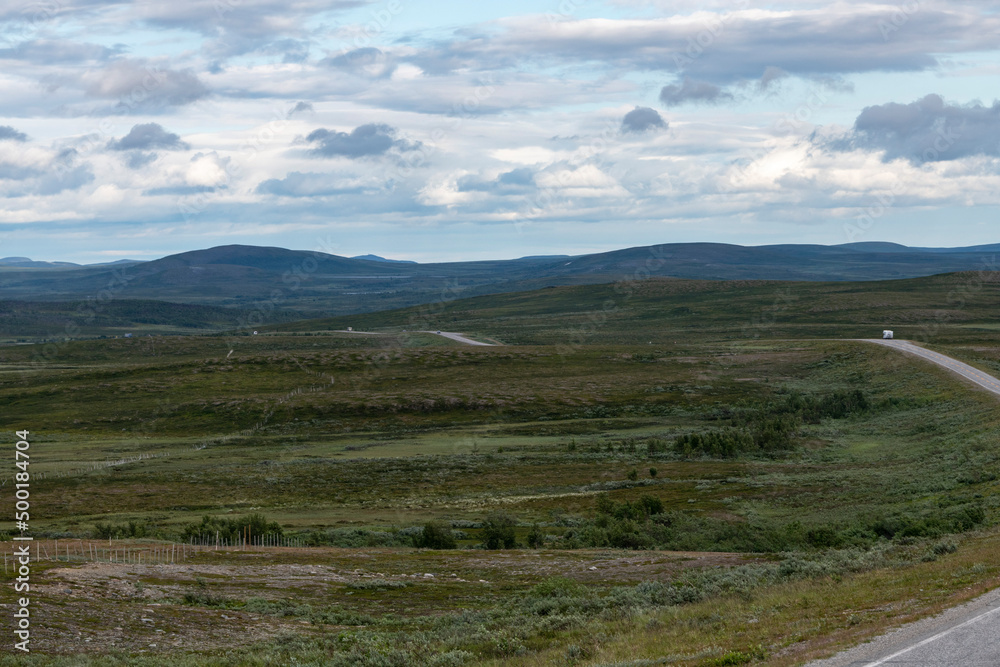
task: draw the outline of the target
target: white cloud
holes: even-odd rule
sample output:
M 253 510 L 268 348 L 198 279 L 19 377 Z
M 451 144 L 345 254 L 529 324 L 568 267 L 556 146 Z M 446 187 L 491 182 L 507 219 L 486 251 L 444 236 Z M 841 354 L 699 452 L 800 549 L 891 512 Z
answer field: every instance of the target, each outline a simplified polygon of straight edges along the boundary
M 881 193 L 892 192 L 895 210 L 932 212 L 946 206 L 991 207 L 1000 197 L 995 114 L 985 82 L 999 51 L 1000 18 L 974 3 L 929 1 L 899 20 L 897 6 L 887 2 L 785 3 L 754 9 L 738 2 L 697 3 L 692 0 L 621 0 L 612 7 L 618 18 L 599 17 L 600 3 L 551 23 L 542 16 L 512 16 L 477 25 L 453 26 L 428 13 L 429 29 L 392 28 L 358 49 L 359 26 L 335 24 L 348 2 L 249 0 L 219 18 L 212 0 L 176 5 L 65 0 L 59 20 L 35 25 L 37 33 L 0 50 L 0 122 L 28 135 L 27 141 L 0 141 L 0 222 L 37 224 L 56 243 L 82 228 L 47 226 L 53 220 L 85 220 L 88 235 L 100 235 L 104 223 L 125 234 L 136 219 L 154 239 L 160 224 L 176 224 L 179 205 L 189 201 L 197 209 L 182 233 L 194 239 L 211 227 L 228 238 L 272 234 L 271 243 L 286 244 L 280 230 L 302 235 L 335 223 L 372 239 L 371 251 L 405 225 L 434 230 L 460 219 L 470 230 L 508 220 L 532 219 L 534 232 L 615 219 L 628 228 L 656 229 L 649 220 L 725 235 L 732 220 L 767 220 L 769 234 L 794 235 L 863 211 Z M 965 135 L 943 159 L 920 165 L 905 157 L 921 147 L 940 116 L 964 121 Z M 399 141 L 396 151 L 343 146 L 359 128 L 381 128 L 373 138 Z M 136 128 L 157 128 L 157 141 L 124 141 L 129 150 L 109 150 Z M 909 123 L 904 116 L 934 93 L 945 103 Z M 824 90 L 821 104 L 802 104 L 804 87 Z M 947 57 L 949 77 L 937 91 L 933 74 Z M 322 138 L 330 139 L 324 159 L 308 157 Z M 809 113 L 790 129 L 780 123 L 805 108 Z M 231 223 L 252 213 L 254 226 Z M 622 237 L 604 231 L 610 244 Z
M 420 79 L 424 74 L 423 70 L 416 66 L 408 63 L 404 63 L 396 68 L 392 75 L 392 79 L 395 81 L 408 81 Z
M 589 164 L 574 168 L 558 168 L 541 173 L 536 178 L 539 187 L 561 191 L 564 196 L 571 197 L 618 197 L 627 196 L 628 192 L 612 177 L 593 165 Z
M 214 151 L 208 154 L 198 154 L 193 157 L 185 174 L 185 180 L 188 184 L 198 186 L 218 186 L 225 185 L 230 178 L 227 172 L 227 168 L 231 161 L 231 157 L 223 157 Z
M 509 149 L 498 149 L 491 152 L 491 156 L 499 160 L 515 164 L 529 165 L 546 164 L 554 162 L 560 159 L 569 157 L 568 153 L 560 151 L 556 151 L 539 146 L 526 146 L 522 147 Z
M 85 206 L 102 209 L 121 204 L 125 200 L 126 192 L 111 183 L 98 186 L 84 201 Z
M 209 92 L 196 74 L 189 70 L 174 70 L 155 62 L 122 58 L 99 70 L 90 70 L 84 73 L 81 80 L 87 95 L 98 98 L 117 100 L 119 107 L 126 110 L 155 110 L 165 107 L 182 106 L 204 98 Z
M 466 204 L 478 199 L 483 199 L 485 195 L 475 192 L 462 192 L 459 188 L 459 182 L 462 177 L 468 175 L 467 171 L 459 170 L 440 177 L 436 177 L 431 180 L 419 191 L 418 200 L 421 204 L 428 206 L 439 206 L 452 207 L 462 204 Z

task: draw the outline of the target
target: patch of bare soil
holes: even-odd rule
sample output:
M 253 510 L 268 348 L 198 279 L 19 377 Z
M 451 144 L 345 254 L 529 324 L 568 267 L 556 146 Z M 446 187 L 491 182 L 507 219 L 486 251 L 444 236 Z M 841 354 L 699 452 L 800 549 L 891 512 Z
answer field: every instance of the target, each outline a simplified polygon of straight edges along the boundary
M 585 583 L 608 584 L 655 580 L 668 581 L 689 567 L 732 567 L 749 561 L 741 554 L 718 553 L 594 550 L 427 551 L 382 549 L 286 548 L 246 553 L 207 552 L 179 563 L 143 564 L 89 562 L 44 569 L 32 583 L 32 649 L 38 652 L 67 654 L 121 651 L 159 653 L 183 651 L 211 651 L 268 639 L 287 632 L 310 633 L 321 629 L 300 618 L 271 616 L 183 601 L 186 593 L 241 600 L 257 597 L 317 605 L 347 604 L 367 580 L 405 582 L 413 594 L 466 587 L 473 596 L 496 583 L 530 586 L 546 577 L 565 576 Z M 450 610 L 447 604 L 425 611 L 435 613 Z

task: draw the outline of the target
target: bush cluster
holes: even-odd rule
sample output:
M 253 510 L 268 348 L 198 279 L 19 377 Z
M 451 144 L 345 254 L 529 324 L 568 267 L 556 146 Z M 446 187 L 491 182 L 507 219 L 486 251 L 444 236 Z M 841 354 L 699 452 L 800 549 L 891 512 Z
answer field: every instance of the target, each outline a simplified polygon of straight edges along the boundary
M 318 530 L 313 530 L 298 536 L 306 546 L 330 546 L 346 548 L 377 547 L 404 547 L 413 546 L 414 540 L 421 532 L 420 527 L 409 527 L 401 530 L 376 530 L 357 528 L 337 528 L 324 531 Z
M 429 522 L 423 528 L 421 532 L 413 537 L 414 546 L 418 548 L 437 549 L 454 549 L 457 545 L 455 538 L 450 527 L 436 522 Z
M 825 418 L 839 419 L 870 410 L 871 406 L 869 399 L 859 389 L 846 392 L 837 392 L 821 397 L 792 393 L 785 396 L 783 400 L 767 404 L 761 407 L 745 408 L 725 412 L 730 421 L 730 426 L 705 433 L 695 433 L 678 436 L 674 443 L 674 451 L 683 457 L 706 456 L 717 458 L 732 458 L 746 453 L 773 454 L 793 449 L 795 445 L 795 433 L 803 423 L 816 423 Z
M 597 517 L 566 531 L 553 545 L 561 548 L 608 547 L 635 549 L 663 549 L 683 551 L 720 551 L 764 553 L 840 548 L 867 548 L 883 541 L 905 542 L 916 538 L 937 538 L 970 530 L 986 523 L 987 515 L 977 503 L 961 502 L 945 507 L 848 520 L 832 525 L 804 526 L 797 521 L 782 525 L 761 520 L 738 522 L 675 511 L 665 512 L 662 502 L 654 496 L 644 495 L 637 501 L 614 502 L 607 494 L 599 494 L 596 501 Z
M 192 541 L 205 544 L 214 543 L 217 538 L 232 543 L 248 538 L 257 542 L 260 538 L 283 537 L 283 530 L 277 522 L 269 522 L 265 516 L 256 512 L 246 517 L 234 518 L 204 516 L 201 522 L 189 524 L 182 529 L 181 536 L 182 541 Z
M 120 524 L 114 524 L 110 522 L 96 522 L 93 534 L 94 538 L 99 539 L 120 539 L 154 537 L 154 530 L 148 523 L 140 521 L 130 521 Z
M 496 513 L 487 517 L 482 526 L 481 535 L 483 546 L 487 549 L 509 549 L 517 546 L 515 529 L 517 524 L 516 520 L 510 515 L 502 513 Z

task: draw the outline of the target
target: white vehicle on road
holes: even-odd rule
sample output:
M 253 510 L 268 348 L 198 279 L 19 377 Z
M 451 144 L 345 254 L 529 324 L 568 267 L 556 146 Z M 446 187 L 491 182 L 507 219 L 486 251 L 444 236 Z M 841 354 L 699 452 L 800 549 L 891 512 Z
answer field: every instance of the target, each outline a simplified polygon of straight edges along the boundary
M 891 330 L 883 330 L 882 335 L 882 339 L 893 339 L 893 331 Z

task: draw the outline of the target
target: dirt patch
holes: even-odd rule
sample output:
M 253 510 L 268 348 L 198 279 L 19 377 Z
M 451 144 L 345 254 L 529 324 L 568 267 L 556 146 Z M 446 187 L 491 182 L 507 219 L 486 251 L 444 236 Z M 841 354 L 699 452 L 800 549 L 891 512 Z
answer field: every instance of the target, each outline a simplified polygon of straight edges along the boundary
M 403 604 L 414 612 L 434 614 L 455 611 L 497 587 L 528 588 L 549 577 L 561 576 L 596 585 L 627 584 L 645 580 L 669 581 L 688 568 L 737 566 L 753 560 L 741 554 L 726 553 L 590 550 L 431 551 L 408 549 L 281 548 L 247 552 L 206 551 L 179 563 L 141 564 L 94 562 L 59 565 L 39 571 L 37 584 L 33 583 L 33 650 L 60 654 L 101 653 L 115 650 L 154 653 L 191 649 L 208 651 L 265 640 L 290 632 L 297 634 L 328 631 L 332 626 L 316 625 L 300 616 L 274 616 L 243 611 L 240 607 L 250 598 L 262 598 L 292 604 L 311 604 L 316 610 L 333 606 L 373 613 Z
M 466 559 L 469 566 L 502 570 L 512 576 L 525 576 L 542 578 L 560 576 L 591 583 L 626 583 L 650 580 L 671 580 L 684 569 L 721 566 L 730 567 L 747 563 L 753 560 L 741 554 L 722 553 L 641 551 L 633 552 L 581 550 L 577 551 L 501 552 L 485 552 L 481 555 Z

